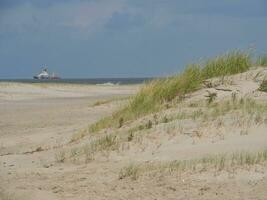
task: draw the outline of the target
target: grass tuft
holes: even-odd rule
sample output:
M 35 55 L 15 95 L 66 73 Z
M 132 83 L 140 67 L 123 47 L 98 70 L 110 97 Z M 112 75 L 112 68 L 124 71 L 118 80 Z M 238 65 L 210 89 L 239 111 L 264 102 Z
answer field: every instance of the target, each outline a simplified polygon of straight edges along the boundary
M 118 144 L 117 137 L 116 135 L 107 135 L 99 139 L 94 141 L 91 145 L 92 149 L 94 150 L 92 151 L 110 150 L 116 150 L 118 148 Z
M 63 150 L 59 151 L 55 153 L 55 158 L 56 162 L 61 163 L 63 163 L 65 161 L 66 157 L 66 152 Z
M 130 165 L 123 168 L 121 170 L 119 174 L 119 179 L 123 179 L 127 177 L 131 177 L 132 180 L 136 180 L 138 179 L 139 171 L 139 167 L 136 165 L 130 164 Z
M 101 151 L 113 151 L 118 149 L 119 147 L 119 143 L 118 139 L 116 135 L 109 134 L 101 137 L 95 140 L 90 143 L 83 146 L 83 150 L 82 153 L 86 156 L 86 160 L 93 160 L 93 157 L 96 152 Z

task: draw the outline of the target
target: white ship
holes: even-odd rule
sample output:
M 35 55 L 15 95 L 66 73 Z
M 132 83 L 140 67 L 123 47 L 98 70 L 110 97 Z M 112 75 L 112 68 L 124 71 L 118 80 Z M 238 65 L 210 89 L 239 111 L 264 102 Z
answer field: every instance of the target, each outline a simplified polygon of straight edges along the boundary
M 44 68 L 41 73 L 33 77 L 34 79 L 43 80 L 55 80 L 60 79 L 60 77 L 56 75 L 54 74 L 56 73 L 52 73 L 52 75 L 49 74 L 47 69 L 45 68 Z

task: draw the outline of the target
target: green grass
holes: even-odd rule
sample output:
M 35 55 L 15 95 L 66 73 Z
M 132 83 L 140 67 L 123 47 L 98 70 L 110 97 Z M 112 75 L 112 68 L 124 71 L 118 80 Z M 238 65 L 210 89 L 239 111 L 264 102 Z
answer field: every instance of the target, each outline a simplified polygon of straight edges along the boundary
M 190 110 L 186 111 L 181 109 L 177 114 L 173 114 L 168 116 L 165 115 L 160 118 L 154 119 L 153 121 L 149 120 L 147 122 L 143 122 L 133 127 L 128 130 L 128 134 L 133 134 L 137 132 L 150 129 L 155 126 L 159 124 L 165 123 L 169 123 L 176 120 L 193 119 L 193 120 L 210 121 L 216 119 L 221 116 L 223 116 L 229 113 L 236 114 L 240 113 L 244 116 L 258 116 L 258 118 L 265 118 L 267 111 L 267 104 L 264 102 L 257 102 L 252 99 L 248 98 L 237 98 L 233 92 L 231 100 L 220 101 L 219 103 L 213 103 L 207 104 L 203 101 L 193 103 L 194 108 Z M 181 105 L 182 108 L 187 107 L 188 109 L 187 105 Z M 188 105 L 189 107 L 193 105 Z
M 198 120 L 196 119 L 204 120 L 204 121 L 216 119 L 220 116 L 223 116 L 229 113 L 233 113 L 234 114 L 233 112 L 242 114 L 242 116 L 250 116 L 259 115 L 263 117 L 266 116 L 267 112 L 267 106 L 266 102 L 257 102 L 252 99 L 248 98 L 243 98 L 237 99 L 234 94 L 233 96 L 232 94 L 232 99 L 219 102 L 220 103 L 208 104 L 204 110 L 203 106 L 200 102 L 200 108 L 196 110 L 189 113 L 185 113 L 182 115 L 182 119 L 191 119 Z M 178 119 L 181 119 L 181 115 L 179 113 L 178 115 L 173 117 L 169 119 L 170 121 Z
M 93 150 L 93 151 L 110 150 L 116 150 L 118 146 L 117 137 L 116 135 L 111 135 L 111 134 L 100 138 L 100 139 L 97 140 L 92 143 L 91 142 L 91 147 Z
M 202 71 L 203 75 L 203 78 L 207 79 L 210 78 L 214 77 L 230 75 L 240 73 L 246 71 L 250 68 L 252 64 L 250 55 L 248 53 L 239 51 L 233 51 L 231 52 L 224 54 L 226 55 L 216 57 L 215 59 L 211 59 L 207 61 Z
M 252 66 L 250 56 L 248 53 L 240 51 L 233 51 L 209 60 L 203 65 L 198 64 L 188 65 L 182 73 L 177 75 L 161 79 L 154 80 L 144 85 L 136 95 L 130 100 L 129 104 L 120 109 L 111 116 L 102 119 L 96 123 L 90 126 L 89 130 L 92 134 L 101 130 L 101 129 L 113 127 L 120 127 L 120 121 L 127 122 L 148 114 L 159 111 L 164 108 L 166 104 L 170 103 L 176 100 L 183 99 L 185 95 L 200 89 L 204 80 L 210 78 L 229 75 L 243 72 L 247 70 Z
M 57 162 L 64 162 L 66 158 L 70 158 L 75 161 L 83 156 L 84 156 L 86 162 L 93 160 L 96 154 L 100 152 L 109 153 L 113 151 L 119 151 L 123 149 L 123 145 L 130 142 L 136 142 L 146 134 L 154 133 L 158 126 L 162 124 L 167 124 L 177 120 L 179 121 L 184 120 L 194 120 L 203 123 L 210 122 L 221 117 L 222 123 L 225 121 L 224 116 L 229 114 L 243 123 L 238 126 L 242 127 L 247 122 L 242 119 L 248 119 L 252 123 L 259 124 L 264 123 L 267 115 L 267 102 L 257 102 L 249 98 L 237 98 L 233 92 L 231 99 L 222 101 L 215 103 L 207 104 L 204 100 L 192 103 L 185 103 L 179 104 L 180 110 L 176 112 L 161 116 L 160 113 L 154 115 L 131 126 L 120 131 L 114 130 L 108 134 L 102 135 L 95 135 L 95 139 L 86 144 L 81 147 L 71 149 L 66 157 L 64 153 L 58 152 L 56 158 Z M 183 132 L 179 131 L 179 127 L 170 126 L 171 130 L 175 130 L 178 134 Z
M 88 156 L 93 156 L 96 152 L 103 151 L 113 151 L 118 149 L 119 147 L 119 140 L 118 136 L 117 136 L 113 134 L 109 134 L 101 137 L 97 139 L 96 139 L 90 143 L 83 146 L 83 152 L 80 153 L 85 154 L 86 158 Z
M 256 64 L 260 66 L 267 66 L 267 55 L 261 55 L 263 56 L 259 56 L 256 61 Z
M 209 169 L 214 169 L 215 172 L 219 172 L 223 170 L 236 168 L 237 167 L 250 167 L 257 164 L 261 164 L 267 162 L 267 149 L 262 150 L 256 153 L 242 152 L 235 153 L 228 155 L 227 154 L 209 155 L 199 159 L 185 160 L 176 160 L 168 162 L 158 162 L 135 164 L 131 164 L 121 169 L 119 173 L 119 179 L 130 178 L 135 180 L 142 175 L 149 173 L 171 173 L 178 172 L 193 171 L 197 172 Z
M 71 149 L 70 150 L 66 155 L 64 151 L 63 157 L 61 152 L 57 152 L 55 156 L 57 162 L 63 162 L 68 159 L 70 159 L 75 162 L 78 161 L 80 156 L 84 156 L 85 158 L 85 162 L 87 163 L 90 161 L 94 160 L 95 154 L 99 152 L 108 152 L 118 150 L 120 146 L 120 142 L 127 141 L 127 136 L 123 137 L 120 136 L 116 134 L 107 134 L 109 135 L 104 135 L 89 142 L 90 143 L 85 144 L 80 147 L 75 147 Z
M 267 115 L 267 106 L 266 102 L 257 102 L 252 99 L 248 98 L 237 98 L 235 94 L 233 94 L 231 99 L 229 100 L 220 101 L 219 103 L 215 103 L 207 104 L 203 101 L 195 102 L 193 105 L 193 109 L 187 109 L 187 106 L 192 106 L 191 104 L 187 105 L 182 104 L 180 110 L 176 113 L 171 114 L 167 116 L 165 115 L 159 118 L 157 117 L 156 119 L 144 121 L 137 125 L 132 127 L 128 130 L 128 134 L 131 139 L 137 134 L 134 133 L 139 132 L 144 133 L 143 131 L 150 129 L 160 124 L 169 123 L 178 120 L 183 120 L 187 119 L 198 120 L 202 122 L 211 121 L 217 119 L 230 113 L 235 116 L 244 116 L 249 117 L 254 120 L 263 121 L 260 119 L 265 119 Z M 185 110 L 182 109 L 185 108 Z

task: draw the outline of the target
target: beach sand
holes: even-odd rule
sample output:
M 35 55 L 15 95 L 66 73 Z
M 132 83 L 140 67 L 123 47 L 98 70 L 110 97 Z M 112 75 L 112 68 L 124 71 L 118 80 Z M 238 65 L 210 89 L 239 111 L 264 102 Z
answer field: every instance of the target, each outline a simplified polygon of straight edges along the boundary
M 182 173 L 166 171 L 154 173 L 147 168 L 145 173 L 137 179 L 127 178 L 120 178 L 121 170 L 130 164 L 148 164 L 154 162 L 166 162 L 176 160 L 200 159 L 207 155 L 229 154 L 246 151 L 256 153 L 267 147 L 267 116 L 256 117 L 249 114 L 231 112 L 210 120 L 180 119 L 165 123 L 153 124 L 151 129 L 137 131 L 135 136 L 122 143 L 118 149 L 112 149 L 96 153 L 92 159 L 88 159 L 89 153 L 86 157 L 77 154 L 87 154 L 83 145 L 111 133 L 121 135 L 128 133 L 130 129 L 154 119 L 155 115 L 142 117 L 135 122 L 126 124 L 122 127 L 114 130 L 104 130 L 97 135 L 89 134 L 72 141 L 72 136 L 103 117 L 109 115 L 126 102 L 125 98 L 135 94 L 140 85 L 124 86 L 97 86 L 57 84 L 36 84 L 0 83 L 0 198 L 9 195 L 14 199 L 43 200 L 133 199 L 200 199 L 204 200 L 209 199 L 253 199 L 262 200 L 267 199 L 267 167 L 264 163 L 251 166 L 237 166 L 219 171 L 204 168 L 200 171 L 188 170 Z M 232 98 L 232 92 L 236 92 L 238 97 L 249 97 L 261 102 L 267 102 L 267 94 L 257 91 L 261 80 L 255 78 L 260 73 L 267 74 L 266 69 L 259 68 L 239 75 L 231 76 L 227 81 L 216 88 L 208 88 L 202 89 L 190 95 L 181 105 L 157 113 L 157 117 L 172 116 L 195 109 L 193 105 L 206 99 L 207 91 L 217 92 L 217 104 Z M 100 99 L 102 103 L 95 104 Z
M 36 155 L 28 153 L 40 147 L 47 150 L 48 154 L 44 159 L 53 160 L 55 149 L 65 145 L 69 140 L 72 134 L 92 123 L 104 116 L 109 114 L 119 105 L 115 104 L 94 107 L 93 104 L 99 100 L 107 100 L 112 102 L 113 100 L 128 97 L 135 92 L 138 86 L 113 86 L 62 84 L 34 84 L 12 83 L 0 83 L 0 161 L 1 187 L 8 191 L 10 185 L 13 181 L 18 182 L 15 174 L 22 169 L 23 173 L 33 173 L 34 169 L 38 171 L 39 166 L 42 161 L 42 154 Z M 23 185 L 31 184 L 31 180 L 24 180 Z M 6 185 L 3 185 L 3 180 L 7 180 Z M 43 199 L 51 199 L 44 195 Z M 12 176 L 3 175 L 5 172 Z M 25 193 L 29 193 L 28 188 Z M 38 199 L 42 198 L 38 195 Z

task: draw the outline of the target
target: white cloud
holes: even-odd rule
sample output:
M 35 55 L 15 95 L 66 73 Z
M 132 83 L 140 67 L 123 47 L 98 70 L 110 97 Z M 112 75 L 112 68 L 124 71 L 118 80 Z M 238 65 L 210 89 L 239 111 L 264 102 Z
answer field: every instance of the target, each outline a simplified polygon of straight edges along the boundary
M 176 27 L 180 30 L 193 29 L 201 30 L 203 25 L 208 30 L 211 23 L 220 33 L 222 27 L 221 24 L 227 24 L 237 20 L 247 20 L 248 17 L 239 17 L 245 15 L 240 11 L 234 16 L 235 7 L 229 10 L 229 0 L 225 0 L 220 3 L 210 3 L 208 7 L 200 3 L 191 4 L 189 0 L 189 3 L 184 3 L 187 1 L 181 1 L 183 4 L 177 1 L 147 0 L 94 0 L 86 1 L 76 0 L 74 1 L 57 1 L 49 6 L 38 6 L 32 3 L 19 4 L 8 9 L 4 9 L 0 10 L 0 33 L 10 33 L 14 34 L 19 33 L 49 33 L 66 34 L 81 38 L 90 36 L 94 33 L 98 32 L 104 29 L 111 20 L 115 13 L 123 13 L 122 17 L 128 15 L 130 20 L 139 24 L 133 28 L 140 30 L 150 30 L 157 31 L 164 30 L 169 27 Z M 261 3 L 253 3 L 255 13 Z M 125 20 L 125 27 L 131 26 L 130 22 Z M 218 5 L 224 5 L 224 9 L 219 10 Z M 116 20 L 112 22 L 115 24 L 123 23 Z M 210 0 L 204 0 L 207 2 L 213 2 Z M 241 5 L 238 1 L 235 5 Z M 225 11 L 229 15 L 224 15 Z M 213 20 L 218 21 L 213 24 Z M 216 9 L 214 13 L 214 5 Z M 235 29 L 235 25 L 231 28 Z M 262 16 L 257 16 L 262 18 Z M 248 2 L 249 0 L 244 1 Z
M 122 1 L 99 1 L 97 2 L 83 2 L 79 4 L 70 5 L 66 5 L 64 13 L 65 13 L 64 20 L 62 20 L 62 25 L 72 28 L 75 28 L 81 30 L 81 31 L 90 32 L 97 30 L 103 27 L 110 19 L 115 12 L 120 12 L 123 8 L 124 5 Z M 54 8 L 53 12 L 57 12 L 57 8 Z
M 115 0 L 111 1 L 105 0 L 98 0 L 100 1 L 82 2 L 78 1 L 74 2 L 62 3 L 58 3 L 48 7 L 37 7 L 29 3 L 20 5 L 11 9 L 2 10 L 0 16 L 0 33 L 7 32 L 17 32 L 42 31 L 50 31 L 62 29 L 70 29 L 75 32 L 77 32 L 89 34 L 99 30 L 105 26 L 105 25 L 110 19 L 114 13 L 122 11 L 124 7 L 124 0 Z

